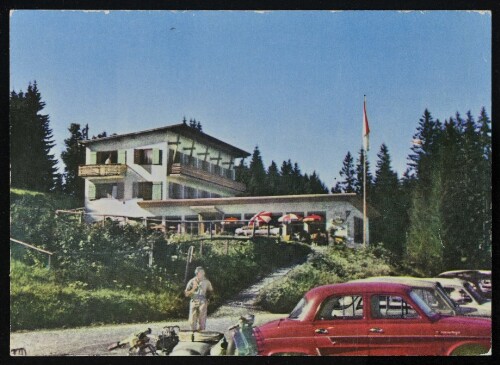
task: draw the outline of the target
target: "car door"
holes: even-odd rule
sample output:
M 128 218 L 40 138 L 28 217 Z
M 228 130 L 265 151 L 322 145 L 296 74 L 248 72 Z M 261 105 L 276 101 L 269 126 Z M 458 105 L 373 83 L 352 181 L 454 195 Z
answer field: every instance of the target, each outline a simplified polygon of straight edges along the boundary
M 336 295 L 326 298 L 320 306 L 313 323 L 313 328 L 318 355 L 369 355 L 369 348 L 366 319 L 364 314 L 363 299 L 362 295 L 357 295 L 349 294 L 347 295 Z
M 409 298 L 402 295 L 388 294 L 374 294 L 369 297 L 370 305 L 370 311 L 368 320 L 369 354 L 373 356 L 414 355 L 440 355 L 442 350 L 442 345 L 436 340 L 432 325 L 429 319 L 415 309 L 416 305 Z

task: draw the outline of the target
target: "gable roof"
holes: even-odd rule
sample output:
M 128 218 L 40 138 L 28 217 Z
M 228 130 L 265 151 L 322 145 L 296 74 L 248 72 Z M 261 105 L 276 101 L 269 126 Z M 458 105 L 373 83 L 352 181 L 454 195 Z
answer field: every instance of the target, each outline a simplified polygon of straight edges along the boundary
M 222 150 L 235 157 L 242 157 L 242 158 L 250 156 L 250 153 L 243 150 L 198 130 L 182 123 L 151 129 L 135 132 L 115 135 L 99 138 L 81 141 L 82 145 L 88 145 L 105 141 L 117 139 L 117 140 L 138 135 L 144 135 L 167 131 L 171 131 L 177 133 L 186 137 L 191 138 Z

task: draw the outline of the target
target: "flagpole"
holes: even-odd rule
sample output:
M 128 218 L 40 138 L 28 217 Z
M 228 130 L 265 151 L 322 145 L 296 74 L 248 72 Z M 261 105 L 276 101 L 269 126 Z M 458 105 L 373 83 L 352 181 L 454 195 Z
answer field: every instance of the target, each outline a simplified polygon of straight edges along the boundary
M 366 248 L 366 226 L 367 228 L 366 221 L 366 156 L 366 148 L 368 147 L 363 144 L 363 247 Z M 364 109 L 366 106 L 366 95 L 364 95 Z

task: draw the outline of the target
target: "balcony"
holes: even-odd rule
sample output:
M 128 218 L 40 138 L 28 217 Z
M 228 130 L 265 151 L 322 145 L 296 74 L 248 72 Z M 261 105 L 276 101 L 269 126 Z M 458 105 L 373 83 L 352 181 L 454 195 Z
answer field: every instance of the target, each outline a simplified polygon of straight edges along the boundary
M 178 163 L 173 163 L 168 171 L 169 175 L 176 175 L 189 177 L 201 180 L 209 183 L 214 184 L 240 192 L 244 192 L 246 188 L 245 184 L 229 179 L 219 175 L 215 175 L 191 166 L 186 165 L 182 165 Z
M 123 164 L 97 164 L 95 165 L 83 165 L 79 166 L 78 176 L 85 178 L 106 177 L 120 177 L 124 176 L 127 170 L 127 165 Z

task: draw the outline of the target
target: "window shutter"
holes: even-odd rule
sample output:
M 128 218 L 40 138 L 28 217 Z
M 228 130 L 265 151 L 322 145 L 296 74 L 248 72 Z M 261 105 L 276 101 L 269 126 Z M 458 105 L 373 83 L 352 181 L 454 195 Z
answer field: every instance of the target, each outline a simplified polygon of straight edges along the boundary
M 90 156 L 88 164 L 91 164 L 92 165 L 97 163 L 97 152 L 91 151 L 90 154 Z
M 120 164 L 126 164 L 126 150 L 119 150 L 118 153 L 118 161 L 116 161 Z
M 89 182 L 88 191 L 88 199 L 91 200 L 95 200 L 96 198 L 96 187 L 93 183 Z
M 141 150 L 136 150 L 138 149 L 134 150 L 134 164 L 139 164 L 141 163 L 140 159 L 141 161 Z
M 153 156 L 152 159 L 152 164 L 157 165 L 161 164 L 160 153 L 160 149 L 156 148 L 153 148 L 152 151 Z
M 152 200 L 161 200 L 162 198 L 162 182 L 153 182 L 152 187 Z

